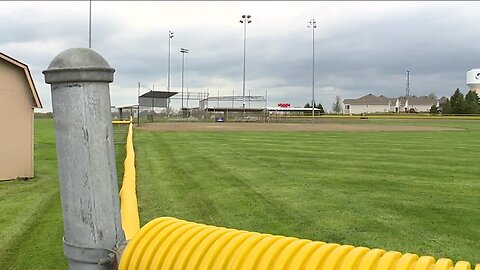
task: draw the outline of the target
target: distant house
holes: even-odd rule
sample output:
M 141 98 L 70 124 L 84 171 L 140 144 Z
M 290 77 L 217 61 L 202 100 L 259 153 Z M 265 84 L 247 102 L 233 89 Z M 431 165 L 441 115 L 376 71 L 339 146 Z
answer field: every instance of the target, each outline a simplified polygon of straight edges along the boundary
M 346 99 L 343 101 L 344 105 L 344 114 L 351 114 L 374 113 L 404 112 L 412 110 L 416 112 L 429 112 L 432 105 L 439 106 L 439 99 L 428 97 L 420 97 L 412 96 L 407 98 L 403 97 L 397 98 L 389 98 L 382 95 L 376 96 L 368 93 L 368 95 L 355 99 Z
M 4 54 L 0 53 L 0 131 L 0 180 L 5 180 L 19 178 L 30 178 L 34 176 L 34 143 L 33 139 L 34 135 L 34 108 L 43 108 L 38 95 L 31 75 L 27 65 Z
M 412 109 L 416 112 L 429 112 L 432 105 L 436 105 L 438 108 L 439 104 L 439 100 L 435 98 L 426 96 L 422 97 L 411 96 L 411 97 L 406 98 L 404 97 L 396 99 L 399 100 L 399 106 L 397 106 L 399 112 L 403 112 L 412 110 Z
M 373 113 L 378 113 L 382 112 L 384 113 L 391 112 L 392 108 L 392 100 L 386 97 L 382 96 L 377 96 L 370 94 L 366 95 L 357 99 L 346 99 L 343 101 L 344 105 L 344 114 L 350 114 Z

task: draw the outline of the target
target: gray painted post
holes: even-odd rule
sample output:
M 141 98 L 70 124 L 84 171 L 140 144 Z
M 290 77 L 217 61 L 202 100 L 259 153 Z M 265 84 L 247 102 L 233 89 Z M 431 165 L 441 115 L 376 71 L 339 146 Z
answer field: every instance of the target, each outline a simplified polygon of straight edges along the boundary
M 114 70 L 99 53 L 87 48 L 72 48 L 61 53 L 53 59 L 47 70 L 43 71 L 46 83 L 51 84 L 52 102 L 55 126 L 55 136 L 64 224 L 64 253 L 68 260 L 69 270 L 96 270 L 116 269 L 115 251 L 124 241 L 124 233 L 121 227 L 119 200 L 110 103 L 109 83 L 113 81 Z

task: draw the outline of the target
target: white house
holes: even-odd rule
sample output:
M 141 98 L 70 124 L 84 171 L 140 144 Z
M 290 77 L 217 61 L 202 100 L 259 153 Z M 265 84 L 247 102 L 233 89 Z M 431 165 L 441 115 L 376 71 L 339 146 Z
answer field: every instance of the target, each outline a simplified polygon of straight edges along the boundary
M 377 96 L 370 94 L 366 95 L 357 99 L 346 99 L 343 101 L 344 105 L 344 114 L 351 114 L 372 113 L 383 113 L 392 112 L 392 100 L 386 97 L 382 96 Z
M 355 99 L 346 99 L 343 101 L 344 105 L 344 114 L 351 114 L 374 113 L 404 112 L 409 111 L 412 109 L 416 112 L 429 112 L 432 105 L 439 106 L 439 100 L 431 97 L 420 97 L 412 96 L 407 98 L 403 97 L 397 98 L 389 98 L 382 95 L 376 96 L 368 93 L 368 95 Z
M 399 104 L 397 107 L 399 112 L 409 111 L 412 109 L 416 112 L 429 112 L 432 105 L 436 105 L 438 108 L 439 104 L 439 99 L 434 98 L 430 97 L 425 97 L 427 96 L 422 97 L 410 96 L 412 97 L 404 98 L 398 98 Z

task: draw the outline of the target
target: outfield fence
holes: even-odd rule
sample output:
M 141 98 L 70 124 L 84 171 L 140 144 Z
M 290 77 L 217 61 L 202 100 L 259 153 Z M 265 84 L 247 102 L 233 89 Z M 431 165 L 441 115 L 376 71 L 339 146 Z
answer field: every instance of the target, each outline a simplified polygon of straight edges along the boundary
M 132 117 L 128 123 L 128 132 L 126 142 L 126 157 L 124 161 L 124 172 L 122 186 L 119 193 L 121 206 L 122 227 L 125 233 L 126 241 L 130 240 L 140 229 L 140 223 L 137 198 L 136 193 L 136 180 L 135 157 L 135 153 L 133 143 L 133 123 Z

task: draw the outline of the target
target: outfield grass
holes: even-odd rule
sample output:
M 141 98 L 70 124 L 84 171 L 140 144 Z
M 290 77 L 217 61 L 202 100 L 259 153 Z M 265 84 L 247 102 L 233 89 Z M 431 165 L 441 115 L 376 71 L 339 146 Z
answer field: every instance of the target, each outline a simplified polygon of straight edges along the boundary
M 364 124 L 413 124 L 464 127 L 465 131 L 419 132 L 239 132 L 234 133 L 196 132 L 150 132 L 137 130 L 134 137 L 136 149 L 139 205 L 143 224 L 156 217 L 171 216 L 192 221 L 253 231 L 392 250 L 470 261 L 474 263 L 480 262 L 480 165 L 480 121 L 412 121 L 360 120 Z
M 231 133 L 209 133 L 147 132 L 137 130 L 135 134 L 140 211 L 143 224 L 157 216 L 171 216 L 204 223 L 254 231 L 372 247 L 480 262 L 480 209 L 480 184 L 478 179 L 480 154 L 480 121 L 401 121 L 363 120 L 343 123 L 382 124 L 413 124 L 465 127 L 467 131 L 393 133 L 389 132 L 360 132 L 338 133 L 288 132 L 266 133 L 245 132 Z M 61 240 L 63 234 L 52 119 L 36 119 L 35 124 L 35 179 L 27 181 L 0 182 L 0 269 L 66 269 Z M 117 143 L 117 170 L 122 177 L 124 146 Z M 124 128 L 115 128 L 118 133 Z

